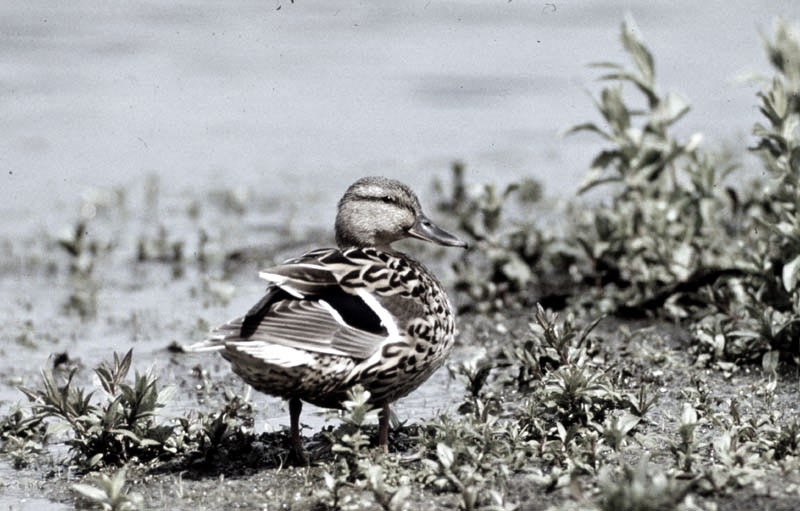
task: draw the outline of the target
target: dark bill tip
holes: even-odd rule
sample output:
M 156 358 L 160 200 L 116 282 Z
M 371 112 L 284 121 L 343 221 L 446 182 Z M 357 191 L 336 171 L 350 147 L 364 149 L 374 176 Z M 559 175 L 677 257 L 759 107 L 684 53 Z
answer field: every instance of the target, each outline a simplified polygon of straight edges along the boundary
M 420 214 L 417 219 L 414 225 L 409 229 L 408 234 L 416 238 L 446 246 L 468 248 L 468 244 L 459 238 L 439 227 L 424 215 Z

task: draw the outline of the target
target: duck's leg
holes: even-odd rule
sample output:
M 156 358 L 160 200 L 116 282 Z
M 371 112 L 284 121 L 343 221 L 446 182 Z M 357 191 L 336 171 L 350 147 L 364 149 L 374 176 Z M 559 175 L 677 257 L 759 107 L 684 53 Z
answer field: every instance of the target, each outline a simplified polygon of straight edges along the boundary
M 302 401 L 297 398 L 289 398 L 290 424 L 290 428 L 292 447 L 295 456 L 298 462 L 304 464 L 308 462 L 304 452 L 301 440 L 300 431 L 299 419 L 302 408 Z
M 390 416 L 390 409 L 389 402 L 387 401 L 383 403 L 381 412 L 379 414 L 379 444 L 384 452 L 388 452 L 388 439 Z

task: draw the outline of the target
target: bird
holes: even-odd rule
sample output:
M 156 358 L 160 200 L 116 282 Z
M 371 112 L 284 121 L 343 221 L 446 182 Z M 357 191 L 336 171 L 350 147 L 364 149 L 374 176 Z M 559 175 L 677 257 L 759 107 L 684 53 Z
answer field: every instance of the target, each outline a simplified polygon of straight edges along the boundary
M 444 287 L 428 269 L 412 257 L 393 248 L 392 243 L 408 237 L 449 247 L 467 248 L 469 244 L 433 223 L 423 212 L 417 195 L 406 185 L 395 179 L 374 176 L 357 179 L 339 199 L 335 224 L 336 248 L 318 248 L 258 273 L 268 284 L 264 296 L 244 315 L 216 327 L 205 341 L 188 347 L 188 351 L 218 351 L 231 365 L 233 371 L 256 390 L 286 399 L 289 403 L 291 450 L 298 461 L 307 462 L 300 434 L 300 418 L 303 402 L 326 408 L 341 408 L 349 390 L 360 384 L 369 394 L 369 403 L 379 409 L 378 445 L 387 453 L 391 403 L 415 390 L 441 366 L 452 349 L 456 331 L 454 312 Z

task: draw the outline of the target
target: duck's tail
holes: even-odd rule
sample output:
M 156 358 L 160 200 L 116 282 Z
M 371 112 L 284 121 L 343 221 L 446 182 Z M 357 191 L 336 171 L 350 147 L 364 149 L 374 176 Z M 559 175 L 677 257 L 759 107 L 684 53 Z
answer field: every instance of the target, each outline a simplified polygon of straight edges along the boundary
M 240 333 L 244 318 L 240 317 L 218 326 L 211 331 L 209 337 L 203 341 L 183 347 L 183 352 L 204 352 L 219 351 L 225 349 L 226 343 L 232 340 L 241 338 Z

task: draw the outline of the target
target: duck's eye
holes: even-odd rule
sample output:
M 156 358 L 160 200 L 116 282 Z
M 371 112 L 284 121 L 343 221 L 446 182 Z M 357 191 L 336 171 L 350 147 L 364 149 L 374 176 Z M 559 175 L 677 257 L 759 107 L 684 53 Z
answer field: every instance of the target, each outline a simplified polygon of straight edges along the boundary
M 394 197 L 392 196 L 390 196 L 386 195 L 388 196 L 383 196 L 381 199 L 384 203 L 391 204 L 395 203 L 396 201 Z

